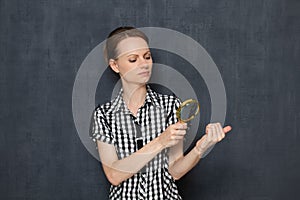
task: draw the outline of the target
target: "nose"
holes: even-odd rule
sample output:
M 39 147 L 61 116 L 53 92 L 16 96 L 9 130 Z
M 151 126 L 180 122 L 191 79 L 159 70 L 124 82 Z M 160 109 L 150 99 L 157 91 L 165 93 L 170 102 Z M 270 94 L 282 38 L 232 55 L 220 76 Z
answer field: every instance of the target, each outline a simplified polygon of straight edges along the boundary
M 144 58 L 139 59 L 141 60 L 139 64 L 139 67 L 145 69 L 149 69 L 149 68 L 152 63 L 148 62 L 150 61 Z
M 142 69 L 146 69 L 145 70 L 149 69 L 150 66 L 148 65 L 150 64 L 144 63 L 140 65 L 141 70 Z

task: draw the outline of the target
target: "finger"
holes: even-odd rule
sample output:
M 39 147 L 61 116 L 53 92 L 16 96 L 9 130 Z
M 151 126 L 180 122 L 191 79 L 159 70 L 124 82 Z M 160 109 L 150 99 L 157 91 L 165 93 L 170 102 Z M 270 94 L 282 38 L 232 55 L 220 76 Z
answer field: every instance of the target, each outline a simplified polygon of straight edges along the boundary
M 212 141 L 216 142 L 218 140 L 218 136 L 216 126 L 216 124 L 213 124 L 212 127 Z
M 181 140 L 185 137 L 181 135 L 174 135 L 170 137 L 172 138 L 170 139 L 175 140 Z
M 232 130 L 232 127 L 231 126 L 227 126 L 223 128 L 223 130 L 225 134 Z
M 178 121 L 178 122 L 173 125 L 186 125 L 187 123 L 186 122 Z
M 184 130 L 177 130 L 174 135 L 180 136 L 184 136 L 186 133 L 186 131 Z
M 175 124 L 175 129 L 179 130 L 183 130 L 187 129 L 187 125 L 188 124 L 179 122 Z
M 210 123 L 208 127 L 207 125 L 207 131 L 206 136 L 207 134 L 207 139 L 209 142 L 212 138 L 212 127 Z
M 225 136 L 225 134 L 220 123 L 217 123 L 216 125 L 218 136 L 218 142 L 222 140 Z
M 209 129 L 211 125 L 212 124 L 208 124 L 206 127 L 205 133 L 208 134 Z

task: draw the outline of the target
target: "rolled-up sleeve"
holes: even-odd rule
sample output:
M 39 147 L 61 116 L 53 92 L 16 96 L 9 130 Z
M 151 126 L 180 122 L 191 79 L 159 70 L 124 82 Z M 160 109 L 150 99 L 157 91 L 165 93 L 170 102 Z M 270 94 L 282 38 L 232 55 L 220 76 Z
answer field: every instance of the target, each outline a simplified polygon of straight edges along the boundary
M 106 143 L 113 144 L 113 138 L 111 134 L 111 127 L 104 112 L 101 108 L 102 107 L 97 107 L 94 111 L 92 115 L 90 129 L 90 137 L 95 143 L 98 140 Z

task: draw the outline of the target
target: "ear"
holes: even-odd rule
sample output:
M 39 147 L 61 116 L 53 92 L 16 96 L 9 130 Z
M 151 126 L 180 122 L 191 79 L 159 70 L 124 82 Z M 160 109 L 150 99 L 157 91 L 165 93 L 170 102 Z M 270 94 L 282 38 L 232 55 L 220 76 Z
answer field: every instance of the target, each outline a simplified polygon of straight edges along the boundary
M 109 59 L 109 65 L 114 72 L 119 73 L 118 65 L 114 59 Z

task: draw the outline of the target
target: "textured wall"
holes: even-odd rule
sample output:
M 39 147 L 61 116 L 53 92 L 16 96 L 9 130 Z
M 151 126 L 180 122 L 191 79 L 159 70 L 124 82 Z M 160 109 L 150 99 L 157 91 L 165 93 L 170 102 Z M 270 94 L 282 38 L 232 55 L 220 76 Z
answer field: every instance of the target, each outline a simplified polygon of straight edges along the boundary
M 72 90 L 77 71 L 83 60 L 92 49 L 101 42 L 110 31 L 119 25 L 132 25 L 138 27 L 151 26 L 164 27 L 179 31 L 198 41 L 209 53 L 219 68 L 226 88 L 228 104 L 226 123 L 233 125 L 233 130 L 223 142 L 217 145 L 211 153 L 189 173 L 178 182 L 182 196 L 186 199 L 223 200 L 266 200 L 297 199 L 300 182 L 300 149 L 299 114 L 300 64 L 299 58 L 300 50 L 300 1 L 263 0 L 241 1 L 235 0 L 219 1 L 215 0 L 157 1 L 104 1 L 78 0 L 74 1 L 50 0 L 30 1 L 0 0 L 0 103 L 1 107 L 0 118 L 1 129 L 0 140 L 0 199 L 107 199 L 108 184 L 101 170 L 101 166 L 87 151 L 77 135 L 72 116 Z

